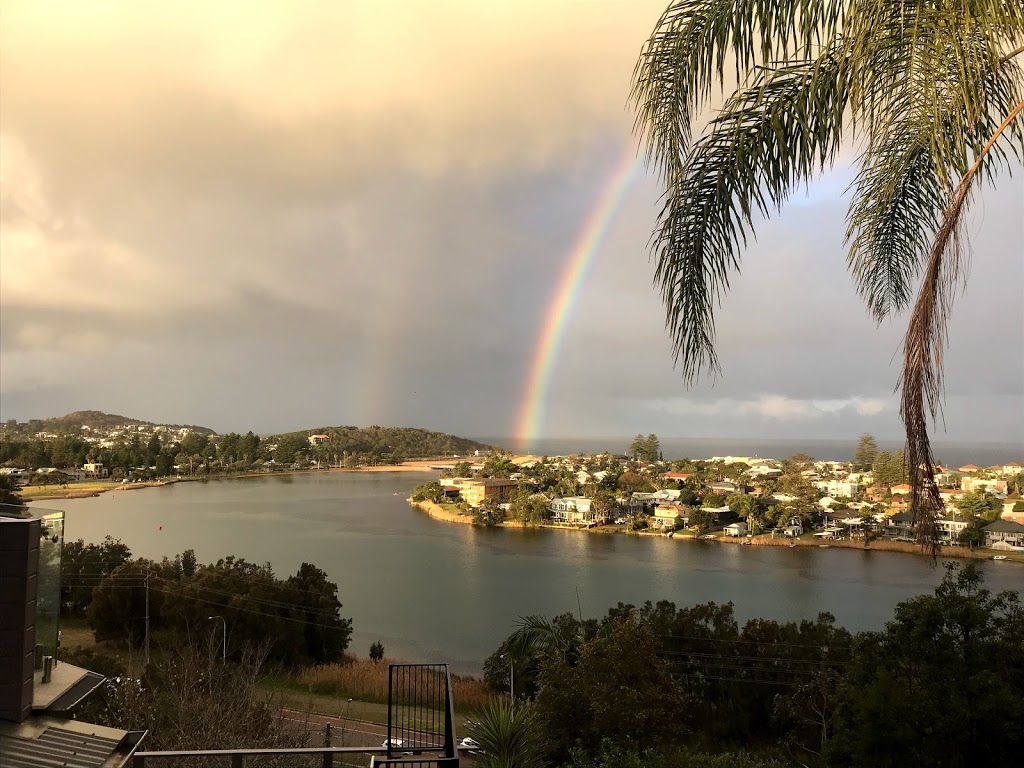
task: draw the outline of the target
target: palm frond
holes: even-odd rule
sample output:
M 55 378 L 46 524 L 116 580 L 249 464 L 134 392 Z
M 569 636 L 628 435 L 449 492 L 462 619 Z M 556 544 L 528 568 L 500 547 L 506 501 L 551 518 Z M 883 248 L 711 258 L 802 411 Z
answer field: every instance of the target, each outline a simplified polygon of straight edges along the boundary
M 928 135 L 932 129 L 931 121 L 926 118 L 906 121 L 890 136 L 889 140 L 864 157 L 854 187 L 854 198 L 848 211 L 846 239 L 849 244 L 847 262 L 858 291 L 876 320 L 880 321 L 892 312 L 904 309 L 913 294 L 913 281 L 920 271 L 921 263 L 932 241 L 946 199 L 938 180 L 929 146 Z
M 481 768 L 542 768 L 545 764 L 542 745 L 538 736 L 538 727 L 532 708 L 527 703 L 515 703 L 505 699 L 492 699 L 475 717 L 471 722 L 469 734 L 480 746 L 480 752 L 474 756 L 474 762 Z
M 575 638 L 567 635 L 566 631 L 553 622 L 543 617 L 534 615 L 519 618 L 517 627 L 507 641 L 509 652 L 515 660 L 523 661 L 537 654 L 548 659 L 558 658 L 563 660 L 569 653 Z
M 765 216 L 780 206 L 797 183 L 811 179 L 821 168 L 831 163 L 841 141 L 847 88 L 843 60 L 831 55 L 773 70 L 761 70 L 753 85 L 734 94 L 711 124 L 711 133 L 694 145 L 687 164 L 666 181 L 667 189 L 652 247 L 657 259 L 655 282 L 660 286 L 676 361 L 686 381 L 695 381 L 702 370 L 717 371 L 717 360 L 714 350 L 714 308 L 727 288 L 730 273 L 738 269 L 740 249 L 746 244 L 756 211 Z
M 737 82 L 743 85 L 747 74 L 760 62 L 813 59 L 811 49 L 830 42 L 842 18 L 848 0 L 673 0 L 663 13 L 643 48 L 634 72 L 631 99 L 637 110 L 636 131 L 645 137 L 648 163 L 664 175 L 676 170 L 684 158 L 691 140 L 693 119 L 708 99 L 715 85 L 721 86 L 725 81 L 728 63 L 733 63 Z
M 950 198 L 929 256 L 929 262 L 904 340 L 904 361 L 901 381 L 902 385 L 901 415 L 907 432 L 907 457 L 911 482 L 911 508 L 921 538 L 936 547 L 935 517 L 943 507 L 934 479 L 934 461 L 928 433 L 929 418 L 938 418 L 941 408 L 943 357 L 947 336 L 947 323 L 962 268 L 965 242 L 961 229 L 963 214 L 967 209 L 974 182 L 983 166 L 993 157 L 990 150 L 1024 110 L 1024 99 L 1013 108 L 990 138 Z

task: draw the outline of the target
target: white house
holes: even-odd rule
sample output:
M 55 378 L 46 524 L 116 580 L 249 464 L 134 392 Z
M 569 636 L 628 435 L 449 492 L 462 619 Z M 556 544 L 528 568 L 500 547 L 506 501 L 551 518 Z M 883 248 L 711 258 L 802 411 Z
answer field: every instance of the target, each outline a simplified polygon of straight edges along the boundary
M 662 489 L 651 494 L 651 500 L 657 503 L 673 503 L 679 501 L 682 491 L 677 489 Z
M 564 523 L 583 524 L 593 522 L 592 500 L 586 497 L 557 497 L 551 501 L 549 508 L 555 521 Z
M 959 543 L 959 536 L 968 526 L 969 520 L 966 516 L 954 513 L 951 514 L 947 513 L 936 518 L 936 523 L 938 530 L 938 538 L 941 542 L 950 544 Z
M 726 536 L 737 537 L 746 535 L 747 531 L 747 526 L 746 522 L 740 521 L 728 525 L 724 527 L 723 531 Z
M 841 497 L 853 498 L 860 494 L 861 490 L 861 486 L 857 481 L 843 480 L 816 481 L 815 487 L 824 494 L 834 497 L 843 496 Z

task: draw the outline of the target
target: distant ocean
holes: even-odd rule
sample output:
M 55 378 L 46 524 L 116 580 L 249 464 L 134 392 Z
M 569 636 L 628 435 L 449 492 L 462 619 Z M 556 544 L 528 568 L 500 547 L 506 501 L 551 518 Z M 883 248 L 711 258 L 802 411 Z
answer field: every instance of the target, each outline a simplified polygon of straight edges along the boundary
M 683 459 L 706 459 L 716 456 L 745 456 L 783 459 L 796 453 L 803 452 L 819 460 L 852 461 L 857 440 L 734 438 L 686 438 L 660 437 L 661 447 L 666 460 Z M 958 466 L 969 463 L 986 466 L 1024 460 L 1024 443 L 959 442 L 934 440 L 935 456 L 944 464 Z M 536 440 L 530 452 L 539 455 L 598 454 L 606 451 L 615 454 L 625 453 L 634 436 L 599 438 L 553 438 Z M 477 441 L 512 449 L 517 441 L 509 438 L 479 437 Z M 894 451 L 903 447 L 902 442 L 878 440 L 880 450 Z

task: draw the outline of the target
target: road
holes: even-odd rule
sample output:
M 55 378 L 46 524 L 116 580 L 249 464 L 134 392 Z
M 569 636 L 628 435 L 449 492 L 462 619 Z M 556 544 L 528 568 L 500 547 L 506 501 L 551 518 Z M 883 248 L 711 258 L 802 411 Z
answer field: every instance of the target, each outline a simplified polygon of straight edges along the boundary
M 380 747 L 387 738 L 387 726 L 383 724 L 291 709 L 283 708 L 279 711 L 286 722 L 294 727 L 311 733 L 310 746 L 324 745 L 327 733 L 326 728 L 330 724 L 330 746 L 339 747 Z M 468 768 L 472 768 L 474 763 L 468 753 L 460 752 L 460 763 Z M 368 760 L 359 763 L 353 762 L 354 758 L 347 758 L 343 764 L 340 759 L 336 759 L 337 764 L 346 766 L 367 765 Z

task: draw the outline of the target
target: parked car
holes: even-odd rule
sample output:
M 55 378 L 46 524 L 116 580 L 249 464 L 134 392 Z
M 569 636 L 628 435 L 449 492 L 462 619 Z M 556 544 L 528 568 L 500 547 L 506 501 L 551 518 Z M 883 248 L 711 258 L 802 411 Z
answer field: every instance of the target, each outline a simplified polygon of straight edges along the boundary
M 385 739 L 381 746 L 385 748 L 394 749 L 400 749 L 405 745 L 402 739 L 393 739 Z

